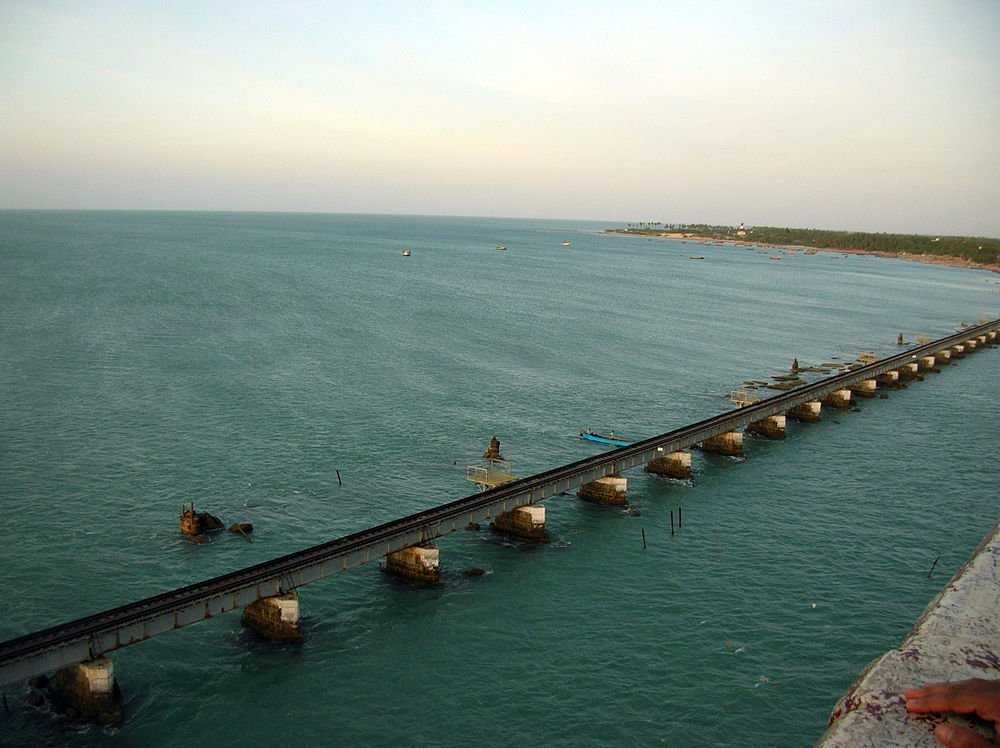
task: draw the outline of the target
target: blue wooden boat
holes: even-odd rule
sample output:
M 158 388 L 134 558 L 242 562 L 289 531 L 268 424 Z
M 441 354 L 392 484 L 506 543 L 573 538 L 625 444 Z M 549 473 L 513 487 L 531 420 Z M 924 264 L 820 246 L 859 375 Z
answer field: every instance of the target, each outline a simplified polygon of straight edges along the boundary
M 604 435 L 588 430 L 580 433 L 581 439 L 608 446 L 621 447 L 629 446 L 632 442 L 626 441 L 616 436 L 612 431 L 610 435 Z

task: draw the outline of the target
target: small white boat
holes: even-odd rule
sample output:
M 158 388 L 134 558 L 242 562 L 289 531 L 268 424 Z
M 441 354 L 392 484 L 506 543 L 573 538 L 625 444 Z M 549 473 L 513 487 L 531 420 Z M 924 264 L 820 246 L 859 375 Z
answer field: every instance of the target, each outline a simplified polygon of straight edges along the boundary
M 501 244 L 497 244 L 496 246 L 496 250 L 502 251 L 506 251 L 507 247 L 505 245 Z
M 411 255 L 411 250 L 410 248 L 406 248 L 402 250 L 402 256 L 406 257 L 410 257 Z
M 565 240 L 561 243 L 563 247 L 568 247 L 572 244 L 570 240 Z

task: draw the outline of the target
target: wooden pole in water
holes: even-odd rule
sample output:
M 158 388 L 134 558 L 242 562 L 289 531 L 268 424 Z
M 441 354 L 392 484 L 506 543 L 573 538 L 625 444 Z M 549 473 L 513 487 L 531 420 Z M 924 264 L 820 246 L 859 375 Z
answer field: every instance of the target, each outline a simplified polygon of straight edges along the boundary
M 674 535 L 674 515 L 673 510 L 670 510 L 670 517 L 671 535 Z
M 644 529 L 644 528 L 641 529 L 642 536 L 642 540 L 644 551 L 647 547 L 645 534 Z
M 928 573 L 927 578 L 930 579 L 933 572 L 940 557 L 939 555 L 938 557 L 936 557 Z
M 341 475 L 339 470 L 336 470 L 336 473 L 338 481 L 338 485 L 342 487 L 342 482 Z
M 682 508 L 680 505 L 678 508 L 678 527 L 682 529 Z

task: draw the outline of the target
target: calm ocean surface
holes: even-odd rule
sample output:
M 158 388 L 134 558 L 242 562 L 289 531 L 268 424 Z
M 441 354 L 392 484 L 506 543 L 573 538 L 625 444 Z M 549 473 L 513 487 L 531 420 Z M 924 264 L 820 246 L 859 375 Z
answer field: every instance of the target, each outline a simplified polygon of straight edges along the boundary
M 585 427 L 649 436 L 724 410 L 729 389 L 800 363 L 854 358 L 860 350 L 894 351 L 897 332 L 943 336 L 962 322 L 1000 314 L 993 274 L 874 258 L 822 254 L 769 261 L 768 253 L 603 235 L 599 223 L 340 215 L 0 212 L 0 491 L 5 517 L 0 533 L 1 640 L 283 554 L 471 493 L 463 473 L 495 432 L 522 476 L 599 450 L 574 436 Z M 790 425 L 786 442 L 749 439 L 745 462 L 696 455 L 693 486 L 630 473 L 629 494 L 641 517 L 559 496 L 546 502 L 552 544 L 541 547 L 507 543 L 487 533 L 456 533 L 440 541 L 445 582 L 435 589 L 413 589 L 380 573 L 375 564 L 303 588 L 304 645 L 271 645 L 243 632 L 236 612 L 113 654 L 126 702 L 126 722 L 118 730 L 72 729 L 24 704 L 25 686 L 6 687 L 12 714 L 0 716 L 0 745 L 299 745 L 802 746 L 819 737 L 835 700 L 869 661 L 898 641 L 1000 515 L 994 470 L 1000 409 L 996 350 L 987 350 L 899 391 L 813 425 Z M 255 543 L 227 534 L 198 547 L 177 534 L 178 506 L 191 499 L 225 520 L 254 522 Z M 684 528 L 670 538 L 667 512 L 683 506 Z M 470 565 L 489 570 L 484 578 L 461 576 Z

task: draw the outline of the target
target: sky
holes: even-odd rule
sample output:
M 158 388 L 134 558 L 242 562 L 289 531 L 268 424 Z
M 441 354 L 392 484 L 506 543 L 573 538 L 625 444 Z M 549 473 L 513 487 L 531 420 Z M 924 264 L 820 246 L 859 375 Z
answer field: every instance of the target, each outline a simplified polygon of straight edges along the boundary
M 402 213 L 769 225 L 1000 236 L 1000 0 L 758 1 L 556 2 L 210 2 L 63 2 L 0 0 L 0 208 L 225 210 Z

